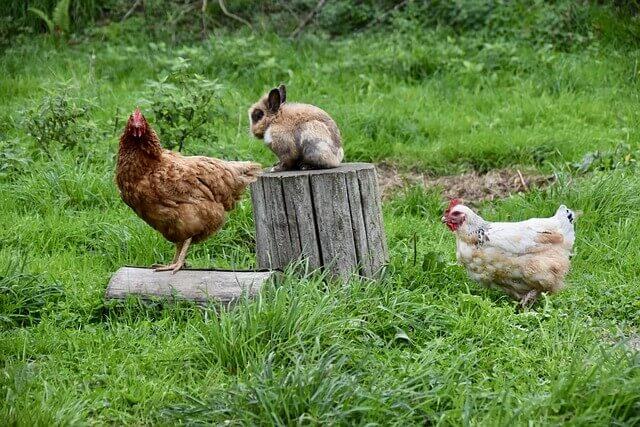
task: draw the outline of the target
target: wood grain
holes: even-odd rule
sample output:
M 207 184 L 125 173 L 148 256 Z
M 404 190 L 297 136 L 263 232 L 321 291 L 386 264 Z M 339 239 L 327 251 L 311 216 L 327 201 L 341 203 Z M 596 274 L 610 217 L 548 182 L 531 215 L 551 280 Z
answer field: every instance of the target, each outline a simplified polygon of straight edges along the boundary
M 323 268 L 333 276 L 346 278 L 354 273 L 367 277 L 374 277 L 388 261 L 379 190 L 374 166 L 366 163 L 349 163 L 333 169 L 275 172 L 264 173 L 252 187 L 252 194 L 257 242 L 256 246 L 258 267 L 283 269 L 301 259 L 306 260 L 310 269 Z
M 228 305 L 245 294 L 252 297 L 257 294 L 267 280 L 272 278 L 279 273 L 275 271 L 240 271 L 218 270 L 180 270 L 174 275 L 169 272 L 156 272 L 149 268 L 127 267 L 121 267 L 112 277 L 107 287 L 106 294 L 106 299 L 123 299 L 129 296 L 136 296 L 146 299 L 158 298 L 185 299 L 200 302 L 215 300 Z

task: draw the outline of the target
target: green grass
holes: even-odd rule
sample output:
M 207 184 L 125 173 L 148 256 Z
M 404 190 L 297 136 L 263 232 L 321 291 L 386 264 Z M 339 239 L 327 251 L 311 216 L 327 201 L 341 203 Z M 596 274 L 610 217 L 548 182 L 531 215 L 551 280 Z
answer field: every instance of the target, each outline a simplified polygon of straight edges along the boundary
M 565 53 L 520 42 L 479 40 L 440 31 L 382 37 L 369 35 L 334 41 L 309 37 L 296 46 L 269 36 L 223 35 L 202 44 L 172 47 L 129 36 L 116 24 L 102 29 L 103 39 L 55 49 L 50 41 L 38 38 L 12 46 L 0 58 L 0 136 L 26 152 L 31 162 L 0 177 L 0 417 L 7 425 L 229 423 L 234 424 L 517 424 L 632 425 L 640 423 L 640 355 L 626 341 L 640 333 L 640 241 L 640 176 L 633 167 L 573 176 L 567 166 L 594 150 L 609 150 L 624 142 L 639 150 L 638 50 L 594 44 Z M 281 284 L 230 310 L 165 303 L 106 303 L 103 297 L 108 277 L 122 264 L 145 265 L 171 259 L 173 248 L 120 201 L 113 180 L 114 156 L 124 119 L 138 103 L 144 108 L 148 94 L 145 84 L 170 70 L 179 55 L 189 60 L 193 71 L 224 84 L 223 115 L 212 126 L 218 139 L 188 146 L 186 152 L 272 163 L 276 158 L 248 134 L 246 108 L 275 83 L 287 82 L 289 99 L 315 103 L 330 112 L 342 128 L 348 161 L 385 161 L 438 174 L 524 165 L 560 175 L 557 186 L 482 205 L 479 213 L 492 220 L 513 220 L 552 214 L 561 202 L 584 213 L 577 225 L 576 253 L 565 292 L 545 298 L 532 311 L 520 312 L 508 297 L 475 284 L 454 261 L 454 238 L 439 222 L 443 202 L 438 194 L 413 187 L 385 203 L 384 212 L 391 262 L 383 281 L 353 281 L 347 286 L 323 282 L 320 276 L 298 278 L 288 273 Z M 26 111 L 64 83 L 67 93 L 92 105 L 90 117 L 99 130 L 75 150 L 55 150 L 51 160 L 37 154 L 24 126 Z M 245 199 L 219 234 L 192 249 L 188 258 L 194 267 L 250 268 L 255 265 L 251 205 Z

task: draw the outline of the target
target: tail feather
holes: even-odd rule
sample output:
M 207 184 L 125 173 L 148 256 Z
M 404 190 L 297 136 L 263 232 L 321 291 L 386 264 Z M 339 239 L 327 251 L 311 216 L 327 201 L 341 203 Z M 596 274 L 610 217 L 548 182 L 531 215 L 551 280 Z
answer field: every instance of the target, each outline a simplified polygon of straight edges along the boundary
M 563 233 L 572 243 L 575 237 L 574 226 L 575 221 L 577 217 L 574 211 L 568 208 L 564 205 L 561 205 L 556 212 L 554 216 L 559 222 Z
M 257 180 L 258 177 L 262 171 L 262 166 L 258 163 L 247 161 L 226 161 L 225 166 L 233 171 L 233 175 L 234 175 L 236 179 L 240 179 L 245 186 Z
M 235 206 L 235 202 L 240 199 L 244 191 L 248 185 L 256 181 L 262 170 L 262 166 L 258 163 L 246 161 L 225 161 L 225 167 L 232 172 L 230 176 L 228 176 L 227 184 L 231 192 L 231 197 L 225 205 L 225 209 L 230 210 Z
M 567 220 L 571 225 L 575 222 L 576 216 L 575 212 L 568 208 L 564 205 L 561 205 L 556 212 L 554 216 L 558 218 L 563 218 Z

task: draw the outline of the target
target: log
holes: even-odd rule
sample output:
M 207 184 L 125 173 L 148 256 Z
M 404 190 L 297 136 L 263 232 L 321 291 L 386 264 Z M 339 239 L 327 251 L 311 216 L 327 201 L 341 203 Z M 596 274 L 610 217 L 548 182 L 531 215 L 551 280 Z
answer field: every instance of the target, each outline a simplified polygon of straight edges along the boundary
M 137 296 L 143 299 L 163 298 L 192 300 L 201 303 L 214 300 L 228 306 L 243 295 L 253 296 L 257 294 L 268 279 L 274 278 L 277 272 L 273 271 L 245 271 L 184 269 L 179 271 L 174 275 L 169 272 L 156 272 L 149 268 L 127 267 L 122 267 L 112 276 L 106 291 L 106 299 L 124 299 L 128 296 Z
M 334 277 L 347 278 L 353 273 L 366 277 L 375 278 L 388 260 L 388 253 L 382 218 L 380 195 L 374 165 L 365 163 L 348 163 L 332 169 L 302 171 L 268 172 L 262 174 L 256 182 L 251 185 L 251 191 L 256 231 L 256 252 L 258 267 L 266 269 L 284 269 L 290 264 L 303 260 L 310 271 L 321 268 Z

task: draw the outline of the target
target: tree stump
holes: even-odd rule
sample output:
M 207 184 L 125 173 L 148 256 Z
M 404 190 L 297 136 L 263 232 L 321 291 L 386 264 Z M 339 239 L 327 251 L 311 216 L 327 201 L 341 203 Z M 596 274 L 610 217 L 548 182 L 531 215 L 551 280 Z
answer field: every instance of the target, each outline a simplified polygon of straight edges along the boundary
M 382 218 L 381 203 L 374 166 L 366 163 L 351 163 L 332 169 L 301 171 L 273 172 L 263 173 L 251 187 L 257 246 L 257 260 L 259 268 L 283 269 L 290 264 L 302 259 L 306 260 L 310 269 L 324 268 L 331 276 L 345 278 L 354 273 L 367 277 L 375 277 L 388 260 L 388 254 Z
M 106 299 L 123 299 L 131 295 L 146 299 L 162 297 L 169 298 L 186 299 L 202 303 L 212 300 L 228 305 L 243 295 L 254 296 L 258 293 L 265 282 L 276 275 L 276 271 L 242 271 L 185 269 L 179 271 L 174 275 L 169 272 L 156 272 L 149 268 L 121 267 L 112 277 L 107 287 L 106 294 Z

